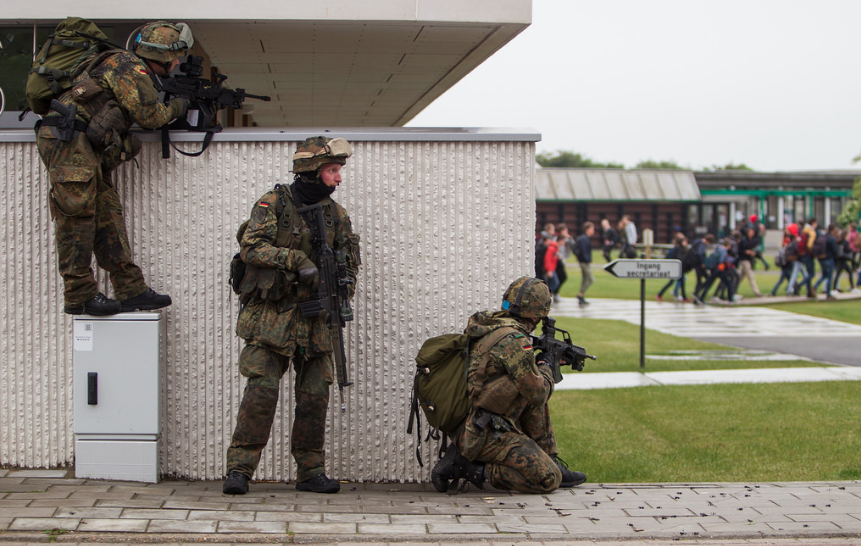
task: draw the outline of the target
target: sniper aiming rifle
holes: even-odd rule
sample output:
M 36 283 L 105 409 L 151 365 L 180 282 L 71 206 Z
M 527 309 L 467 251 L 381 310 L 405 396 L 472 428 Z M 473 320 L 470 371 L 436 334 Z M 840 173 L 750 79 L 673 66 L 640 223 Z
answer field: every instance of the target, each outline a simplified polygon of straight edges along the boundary
M 208 146 L 214 134 L 224 129 L 216 119 L 217 112 L 224 108 L 242 109 L 243 103 L 247 98 L 270 101 L 272 97 L 247 93 L 243 88 L 230 89 L 222 85 L 228 76 L 215 73 L 215 82 L 202 77 L 203 69 L 201 56 L 188 55 L 180 58 L 179 73 L 173 76 L 161 79 L 160 86 L 164 94 L 164 103 L 169 102 L 172 97 L 181 97 L 190 101 L 185 118 L 175 120 L 168 126 L 162 127 L 162 147 L 163 159 L 170 156 L 168 130 L 186 130 L 194 132 L 206 132 L 203 149 L 196 153 L 187 153 L 177 149 L 181 154 L 189 156 L 199 156 Z

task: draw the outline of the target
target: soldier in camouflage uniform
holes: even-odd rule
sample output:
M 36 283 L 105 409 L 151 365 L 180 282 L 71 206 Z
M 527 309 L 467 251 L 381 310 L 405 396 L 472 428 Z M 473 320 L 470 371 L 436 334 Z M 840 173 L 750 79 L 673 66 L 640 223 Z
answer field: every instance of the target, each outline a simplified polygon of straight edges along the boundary
M 345 209 L 329 197 L 341 182 L 340 169 L 353 152 L 346 140 L 313 136 L 299 145 L 293 159 L 294 183 L 289 187 L 279 185 L 259 199 L 252 210 L 250 219 L 240 238 L 240 254 L 247 268 L 240 286 L 243 305 L 238 319 L 237 334 L 246 341 L 239 363 L 240 373 L 248 379 L 231 444 L 227 452 L 227 478 L 222 486 L 224 494 L 245 494 L 269 438 L 278 400 L 280 380 L 292 362 L 296 375 L 294 394 L 295 416 L 291 434 L 291 453 L 298 467 L 296 489 L 323 493 L 337 493 L 341 486 L 325 474 L 324 435 L 330 388 L 333 376 L 333 337 L 324 314 L 310 318 L 302 315 L 297 303 L 313 299 L 319 279 L 317 258 L 312 246 L 312 231 L 297 209 L 318 203 L 322 205 L 328 243 L 335 253 L 345 254 L 350 299 L 353 295 L 360 261 L 358 235 L 353 233 L 350 219 Z
M 480 488 L 487 479 L 496 488 L 529 493 L 549 493 L 560 487 L 572 487 L 586 481 L 585 474 L 570 471 L 557 455 L 557 447 L 547 404 L 554 385 L 551 368 L 543 354 L 536 359 L 530 335 L 539 321 L 550 313 L 551 295 L 545 282 L 535 278 L 523 277 L 511 284 L 504 294 L 502 311 L 476 313 L 470 318 L 465 332 L 479 344 L 481 338 L 503 327 L 511 331 L 490 347 L 486 368 L 482 368 L 482 353 L 471 350 L 467 381 L 470 392 L 475 393 L 478 384 L 478 396 L 471 396 L 471 407 L 467 418 L 443 457 L 435 466 L 432 473 L 432 481 L 438 491 L 445 492 L 462 477 Z
M 51 185 L 49 204 L 54 221 L 59 270 L 64 282 L 65 313 L 73 314 L 108 315 L 119 312 L 158 309 L 171 304 L 170 296 L 155 293 L 145 282 L 140 268 L 133 263 L 119 198 L 112 184 L 111 174 L 119 164 L 132 159 L 141 149 L 140 141 L 127 131 L 134 122 L 145 128 L 156 128 L 184 115 L 187 108 L 187 99 L 175 98 L 167 104 L 160 103 L 156 87 L 158 76 L 166 76 L 194 41 L 187 25 L 156 22 L 145 25 L 137 36 L 134 53 L 117 49 L 92 54 L 73 70 L 72 87 L 58 98 L 62 108 L 53 108 L 37 125 L 37 143 L 41 158 L 49 170 Z M 91 265 L 94 253 L 98 265 L 109 273 L 116 300 L 105 297 L 99 290 Z M 60 130 L 64 118 L 75 125 L 73 130 Z

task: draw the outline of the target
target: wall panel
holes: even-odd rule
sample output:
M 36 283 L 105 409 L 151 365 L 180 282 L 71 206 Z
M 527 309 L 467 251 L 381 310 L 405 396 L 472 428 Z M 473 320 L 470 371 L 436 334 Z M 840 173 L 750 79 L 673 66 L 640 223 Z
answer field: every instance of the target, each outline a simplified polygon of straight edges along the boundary
M 327 430 L 327 462 L 330 476 L 355 481 L 423 481 L 429 478 L 429 465 L 420 470 L 414 459 L 415 445 L 405 432 L 415 352 L 428 336 L 462 330 L 471 312 L 497 307 L 506 284 L 532 270 L 532 230 L 535 220 L 533 180 L 534 139 L 442 140 L 425 137 L 398 141 L 388 134 L 378 138 L 351 138 L 355 154 L 344 169 L 345 182 L 333 196 L 348 209 L 361 240 L 362 263 L 355 302 L 355 321 L 347 326 L 347 353 L 353 385 L 345 390 L 343 413 L 337 387 L 333 387 Z M 216 140 L 202 157 L 162 159 L 158 142 L 146 142 L 136 164 L 122 166 L 113 177 L 124 204 L 133 253 L 151 286 L 174 297 L 165 314 L 162 467 L 164 475 L 197 479 L 220 479 L 244 383 L 236 370 L 241 341 L 233 332 L 239 304 L 227 285 L 229 260 L 238 248 L 234 233 L 260 195 L 277 183 L 290 183 L 291 157 L 299 135 L 264 140 Z M 0 288 L 0 313 L 3 317 L 0 362 L 0 465 L 47 467 L 73 464 L 71 317 L 64 314 L 47 202 L 48 177 L 32 141 L 18 142 L 0 139 L 0 171 L 5 182 L 0 210 L 0 250 L 6 259 Z M 257 474 L 257 479 L 295 480 L 295 468 L 289 454 L 289 432 L 292 416 L 292 375 L 282 383 L 282 399 L 270 441 Z M 423 460 L 431 460 L 431 448 L 423 443 Z M 198 143 L 178 145 L 196 151 Z M 98 277 L 107 294 L 105 276 Z

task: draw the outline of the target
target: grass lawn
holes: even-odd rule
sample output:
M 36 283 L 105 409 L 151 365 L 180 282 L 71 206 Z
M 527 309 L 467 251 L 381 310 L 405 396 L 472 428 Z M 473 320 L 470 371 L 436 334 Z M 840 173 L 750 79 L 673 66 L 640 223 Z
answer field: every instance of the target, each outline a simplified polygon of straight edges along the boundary
M 840 382 L 690 386 L 669 386 L 556 392 L 549 401 L 560 454 L 573 469 L 585 472 L 592 483 L 799 481 L 861 480 L 861 436 L 858 425 L 858 400 L 861 395 L 861 382 Z
M 585 319 L 558 317 L 556 327 L 570 332 L 574 344 L 584 347 L 588 353 L 598 357 L 597 361 L 587 360 L 583 372 L 640 372 L 639 347 L 639 326 L 624 321 Z M 674 351 L 712 351 L 716 350 L 739 351 L 740 349 L 723 345 L 670 335 L 646 329 L 646 372 L 730 369 L 801 367 L 821 366 L 815 362 L 804 360 L 776 361 L 758 360 L 728 360 L 724 359 L 706 360 L 693 359 L 675 360 L 650 360 L 648 355 L 672 355 Z M 569 367 L 564 367 L 562 373 L 577 373 Z

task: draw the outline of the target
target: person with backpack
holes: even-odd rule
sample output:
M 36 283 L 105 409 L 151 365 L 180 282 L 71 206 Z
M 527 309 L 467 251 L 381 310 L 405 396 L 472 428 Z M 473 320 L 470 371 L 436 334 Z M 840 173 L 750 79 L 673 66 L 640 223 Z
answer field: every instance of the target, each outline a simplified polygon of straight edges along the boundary
M 247 266 L 240 287 L 242 305 L 237 322 L 236 334 L 246 342 L 239 359 L 239 371 L 247 380 L 230 446 L 226 455 L 227 477 L 223 484 L 223 493 L 231 495 L 245 494 L 269 438 L 279 396 L 281 379 L 292 363 L 296 376 L 294 388 L 294 419 L 290 438 L 291 454 L 298 467 L 296 490 L 320 493 L 338 493 L 340 484 L 325 474 L 325 432 L 330 387 L 333 381 L 333 360 L 338 349 L 337 328 L 330 328 L 328 313 L 318 308 L 322 240 L 326 242 L 335 256 L 342 256 L 348 300 L 353 298 L 360 264 L 359 236 L 354 233 L 348 212 L 329 196 L 342 184 L 341 169 L 352 154 L 351 146 L 345 139 L 318 136 L 309 138 L 299 144 L 293 157 L 294 183 L 288 187 L 279 184 L 256 202 L 244 230 L 240 228 L 240 257 Z
M 547 403 L 554 389 L 552 369 L 546 353 L 536 356 L 533 350 L 531 334 L 539 322 L 548 315 L 551 304 L 551 294 L 546 284 L 538 278 L 522 277 L 513 282 L 504 292 L 502 310 L 479 312 L 469 318 L 465 333 L 475 339 L 471 345 L 481 344 L 481 339 L 503 328 L 510 331 L 491 346 L 486 356 L 470 349 L 467 379 L 469 392 L 479 391 L 478 397 L 471 398 L 468 415 L 454 435 L 444 455 L 434 467 L 431 476 L 434 487 L 441 492 L 446 492 L 462 478 L 482 489 L 485 481 L 498 489 L 540 494 L 550 493 L 560 487 L 573 487 L 587 481 L 583 473 L 570 471 L 559 457 Z
M 50 174 L 49 206 L 54 223 L 59 269 L 64 285 L 64 311 L 69 314 L 111 315 L 119 312 L 160 309 L 173 303 L 170 296 L 157 293 L 146 284 L 142 270 L 133 262 L 119 197 L 113 186 L 111 174 L 121 163 L 131 160 L 141 149 L 141 144 L 128 130 L 133 123 L 152 130 L 186 114 L 187 99 L 176 98 L 165 104 L 159 101 L 156 83 L 159 76 L 166 76 L 193 43 L 190 29 L 183 22 L 176 25 L 161 21 L 145 25 L 137 35 L 133 51 L 93 48 L 71 77 L 71 87 L 51 102 L 51 108 L 36 125 L 38 151 Z M 109 272 L 116 299 L 107 298 L 100 290 L 91 267 L 93 254 L 99 267 Z
M 733 289 L 733 281 L 729 276 L 728 265 L 730 261 L 729 252 L 733 245 L 733 243 L 730 238 L 724 238 L 713 253 L 708 256 L 704 262 L 705 266 L 710 272 L 708 278 L 694 298 L 695 303 L 701 305 L 705 303 L 708 292 L 715 281 L 719 280 L 727 287 L 728 293 L 727 301 L 731 303 L 734 301 L 732 287 Z
M 835 264 L 838 253 L 838 249 L 835 235 L 838 230 L 837 225 L 832 223 L 827 227 L 827 232 L 818 236 L 817 239 L 822 244 L 814 244 L 813 249 L 814 254 L 819 262 L 821 271 L 821 277 L 816 283 L 813 288 L 818 290 L 820 285 L 825 282 L 825 289 L 826 299 L 831 300 L 837 299 L 831 293 Z
M 787 296 L 792 295 L 792 274 L 797 256 L 797 247 L 798 243 L 796 234 L 787 226 L 784 230 L 784 236 L 781 247 L 775 258 L 775 265 L 781 268 L 781 275 L 770 293 L 771 296 L 776 296 L 779 288 L 783 281 L 787 280 Z M 797 232 L 797 226 L 791 225 L 796 228 L 794 232 Z
M 834 292 L 840 292 L 839 287 L 841 274 L 845 271 L 849 280 L 850 286 L 849 291 L 853 293 L 859 292 L 856 286 L 853 274 L 853 265 L 852 261 L 853 251 L 851 246 L 847 238 L 848 230 L 838 230 L 837 239 L 837 255 L 835 264 L 834 283 Z
M 700 292 L 708 277 L 709 272 L 705 265 L 706 251 L 708 246 L 714 244 L 715 239 L 713 234 L 708 233 L 703 237 L 694 240 L 684 258 L 682 266 L 683 272 L 694 271 L 696 275 L 696 281 L 694 295 Z

